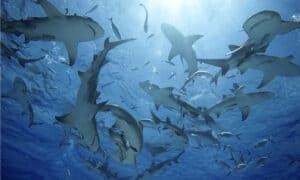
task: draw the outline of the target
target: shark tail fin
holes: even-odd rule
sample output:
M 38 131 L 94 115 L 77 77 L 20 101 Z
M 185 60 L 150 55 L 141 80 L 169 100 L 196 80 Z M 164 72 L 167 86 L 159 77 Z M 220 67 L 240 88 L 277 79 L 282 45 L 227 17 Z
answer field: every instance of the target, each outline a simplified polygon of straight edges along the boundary
M 210 59 L 201 59 L 200 62 L 214 66 L 216 66 L 220 68 L 221 68 L 222 74 L 223 75 L 224 75 L 228 72 L 229 68 L 229 63 L 228 65 L 227 60 L 223 59 L 214 59 L 208 60 Z
M 135 40 L 134 38 L 127 39 L 111 42 L 110 43 L 109 38 L 106 38 L 104 44 L 105 49 L 108 49 L 109 50 L 114 48 L 122 44 Z

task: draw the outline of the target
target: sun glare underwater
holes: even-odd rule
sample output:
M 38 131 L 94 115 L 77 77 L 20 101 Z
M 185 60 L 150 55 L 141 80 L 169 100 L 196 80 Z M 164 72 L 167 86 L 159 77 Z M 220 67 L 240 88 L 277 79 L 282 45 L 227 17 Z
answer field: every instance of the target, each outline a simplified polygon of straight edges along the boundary
M 74 180 L 91 179 L 179 179 L 287 179 L 296 180 L 300 178 L 300 0 L 108 0 L 1 0 L 1 178 L 9 180 L 58 179 Z

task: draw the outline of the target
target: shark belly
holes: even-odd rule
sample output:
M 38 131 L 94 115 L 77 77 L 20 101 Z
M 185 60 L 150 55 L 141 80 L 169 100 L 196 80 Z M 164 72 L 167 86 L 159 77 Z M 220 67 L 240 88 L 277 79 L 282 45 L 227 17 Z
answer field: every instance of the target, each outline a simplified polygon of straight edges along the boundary
M 100 148 L 99 143 L 99 138 L 97 130 L 95 116 L 98 111 L 96 105 L 90 104 L 86 103 L 88 104 L 81 104 L 80 106 L 76 106 L 72 112 L 72 113 L 68 115 L 67 119 L 69 118 L 73 120 L 74 124 L 74 125 L 78 130 L 82 136 L 81 143 L 87 146 L 88 146 L 91 151 L 95 152 Z

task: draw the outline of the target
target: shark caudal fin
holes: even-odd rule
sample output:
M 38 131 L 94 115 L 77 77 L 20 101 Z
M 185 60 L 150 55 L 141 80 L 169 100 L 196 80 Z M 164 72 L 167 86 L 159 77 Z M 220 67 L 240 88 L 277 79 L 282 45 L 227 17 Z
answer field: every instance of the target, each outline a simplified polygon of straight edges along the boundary
M 202 60 L 198 60 L 202 63 L 203 63 L 219 67 L 220 69 L 221 67 L 222 75 L 224 75 L 228 72 L 229 68 L 229 64 L 228 64 L 226 59 L 200 59 Z
M 104 44 L 104 48 L 109 50 L 114 48 L 120 45 L 128 42 L 136 40 L 134 38 L 121 40 L 119 41 L 110 42 L 108 37 L 107 39 L 106 37 Z

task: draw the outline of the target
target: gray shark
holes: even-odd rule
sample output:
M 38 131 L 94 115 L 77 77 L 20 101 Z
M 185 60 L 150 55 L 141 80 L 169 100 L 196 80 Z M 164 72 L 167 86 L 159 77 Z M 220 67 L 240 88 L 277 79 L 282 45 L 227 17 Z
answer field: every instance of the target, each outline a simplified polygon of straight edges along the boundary
M 274 97 L 274 93 L 270 92 L 261 92 L 247 93 L 243 93 L 242 91 L 238 91 L 240 92 L 233 95 L 224 97 L 221 102 L 218 103 L 211 107 L 206 110 L 207 113 L 214 113 L 219 117 L 222 112 L 231 110 L 237 108 L 241 111 L 242 115 L 242 120 L 246 120 L 248 116 L 250 111 L 250 107 L 252 106 L 263 102 Z
M 57 121 L 70 126 L 78 129 L 83 138 L 81 144 L 86 145 L 91 151 L 96 152 L 100 149 L 99 142 L 99 138 L 96 126 L 96 122 L 95 115 L 101 108 L 105 103 L 96 104 L 96 100 L 99 94 L 97 91 L 98 76 L 101 69 L 106 63 L 106 56 L 108 52 L 112 49 L 120 45 L 128 42 L 134 40 L 131 39 L 113 42 L 109 42 L 109 38 L 107 38 L 104 43 L 104 48 L 99 54 L 95 55 L 92 63 L 89 69 L 85 72 L 78 72 L 80 79 L 81 83 L 77 94 L 77 98 L 75 106 L 71 112 L 60 117 L 56 117 Z
M 296 29 L 300 29 L 300 22 L 291 21 L 287 21 L 283 20 L 278 12 L 268 10 L 264 10 L 255 14 L 246 20 L 243 26 L 244 31 L 248 34 L 248 39 L 242 47 L 231 52 L 234 52 L 239 51 L 241 48 L 246 47 L 250 47 L 253 51 L 257 51 L 257 49 L 263 50 L 259 52 L 265 52 L 266 47 L 268 47 L 271 41 L 278 35 L 282 35 L 290 32 Z
M 147 94 L 151 96 L 154 102 L 156 109 L 158 109 L 161 105 L 168 109 L 173 110 L 180 112 L 184 114 L 189 114 L 193 116 L 197 116 L 201 114 L 201 109 L 199 109 L 193 106 L 187 102 L 183 100 L 177 95 L 173 94 L 174 87 L 170 87 L 160 88 L 158 85 L 150 83 L 149 79 L 148 81 L 140 82 L 139 85 Z
M 148 168 L 144 170 L 144 171 L 137 175 L 136 180 L 145 179 L 151 179 L 151 176 L 163 168 L 172 164 L 173 163 L 178 163 L 178 159 L 184 154 L 185 150 L 182 151 L 177 155 L 172 158 L 166 160 L 159 163 L 152 163 L 152 165 Z
M 144 8 L 146 15 L 144 23 L 144 27 L 143 25 L 144 29 L 144 32 L 147 33 L 148 31 L 148 11 L 144 4 L 140 3 L 142 4 L 139 4 L 140 6 Z
M 121 131 L 121 133 L 117 134 L 113 134 L 114 136 L 115 137 L 111 138 L 114 143 L 117 143 L 124 147 L 120 147 L 119 151 L 116 151 L 116 152 L 113 157 L 117 160 L 123 163 L 127 163 L 136 165 L 136 158 L 137 156 L 140 152 L 142 148 L 143 144 L 143 126 L 128 112 L 124 109 L 117 105 L 107 104 L 100 109 L 103 111 L 109 111 L 112 113 L 116 120 L 115 124 L 113 126 L 114 129 Z
M 30 97 L 28 89 L 24 80 L 18 77 L 14 78 L 13 87 L 8 93 L 2 93 L 1 96 L 3 98 L 9 98 L 13 99 L 19 103 L 22 106 L 23 112 L 22 114 L 27 114 L 29 117 L 29 125 L 27 126 L 31 127 L 34 125 L 40 125 L 44 123 L 38 122 L 34 122 L 34 114 L 32 106 L 32 101 Z
M 36 17 L 23 20 L 5 21 L 1 23 L 1 32 L 13 33 L 17 35 L 24 34 L 25 38 L 25 42 L 33 40 L 56 41 L 63 41 L 68 52 L 69 57 L 70 65 L 74 65 L 77 54 L 77 49 L 78 43 L 87 41 L 91 41 L 99 38 L 103 36 L 104 32 L 103 28 L 96 22 L 90 18 L 73 15 L 65 15 L 57 10 L 58 9 L 51 4 L 46 0 L 39 0 L 37 1 L 44 10 L 48 17 Z
M 246 72 L 248 68 L 249 69 L 254 69 L 262 71 L 264 75 L 263 79 L 257 88 L 261 88 L 268 84 L 271 81 L 277 76 L 281 76 L 290 77 L 300 76 L 300 66 L 296 64 L 292 63 L 293 56 L 282 57 L 284 58 L 265 55 L 253 55 L 249 57 L 238 67 L 242 74 Z
M 191 75 L 198 70 L 196 57 L 196 53 L 192 46 L 196 41 L 202 37 L 204 36 L 200 35 L 195 35 L 185 36 L 180 32 L 173 26 L 169 24 L 163 23 L 161 26 L 161 30 L 166 37 L 172 45 L 168 58 L 169 61 L 175 57 L 179 55 L 180 55 L 181 59 L 185 59 L 188 67 L 189 68 L 185 71 L 189 73 L 189 77 Z

